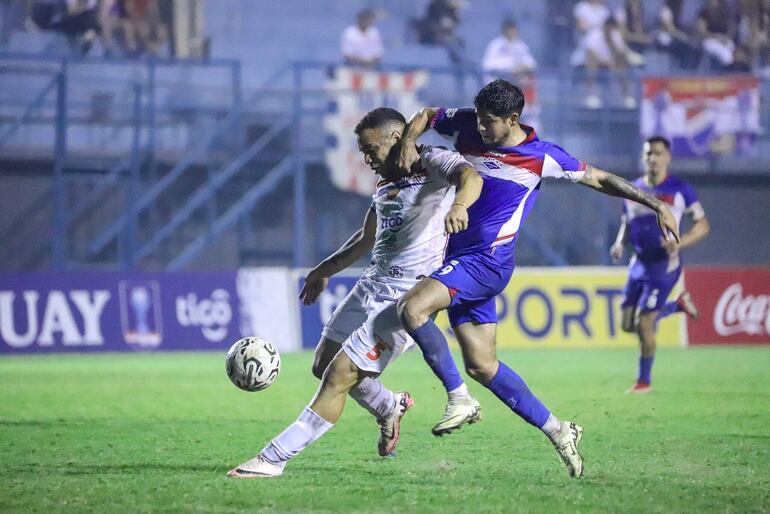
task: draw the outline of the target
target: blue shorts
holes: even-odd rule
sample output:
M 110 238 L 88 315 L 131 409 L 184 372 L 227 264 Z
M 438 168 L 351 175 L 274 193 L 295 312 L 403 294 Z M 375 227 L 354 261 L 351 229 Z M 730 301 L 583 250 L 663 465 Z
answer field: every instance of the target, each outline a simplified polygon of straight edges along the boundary
M 452 327 L 471 322 L 476 324 L 497 323 L 496 296 L 504 290 L 510 279 L 514 269 L 514 243 L 504 244 L 483 252 L 468 254 L 448 259 L 429 277 L 441 282 L 450 290 L 451 302 L 447 310 L 449 320 Z
M 620 308 L 637 307 L 642 313 L 657 311 L 661 310 L 667 299 L 671 291 L 677 283 L 681 273 L 681 266 L 673 271 L 668 273 L 651 273 L 641 274 L 631 273 L 623 291 L 623 299 Z

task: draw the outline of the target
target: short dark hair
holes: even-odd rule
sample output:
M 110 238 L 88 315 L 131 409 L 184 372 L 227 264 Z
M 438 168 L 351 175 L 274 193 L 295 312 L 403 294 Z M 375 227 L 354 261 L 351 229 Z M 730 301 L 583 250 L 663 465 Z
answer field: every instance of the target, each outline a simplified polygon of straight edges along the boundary
M 502 30 L 505 30 L 509 28 L 517 28 L 517 24 L 516 21 L 510 18 L 506 18 L 502 23 Z
M 354 130 L 356 135 L 360 135 L 363 130 L 374 128 L 381 128 L 389 124 L 394 123 L 402 126 L 406 125 L 406 119 L 400 112 L 394 109 L 386 107 L 379 107 L 369 112 L 359 121 Z
M 665 137 L 660 135 L 654 135 L 647 138 L 645 142 L 650 144 L 657 143 L 663 144 L 667 151 L 671 152 L 671 144 L 669 140 Z
M 503 79 L 497 79 L 484 86 L 475 97 L 474 102 L 477 112 L 491 113 L 496 116 L 505 117 L 510 117 L 515 113 L 521 116 L 525 103 L 524 96 L 522 90 L 517 86 Z

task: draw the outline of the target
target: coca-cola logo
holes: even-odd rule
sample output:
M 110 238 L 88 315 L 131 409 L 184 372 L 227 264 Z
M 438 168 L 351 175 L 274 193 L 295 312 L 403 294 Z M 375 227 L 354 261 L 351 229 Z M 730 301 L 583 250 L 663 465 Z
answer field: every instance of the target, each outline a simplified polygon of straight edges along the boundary
M 715 331 L 721 336 L 729 336 L 743 332 L 752 335 L 770 334 L 770 295 L 744 295 L 742 283 L 734 283 L 725 289 L 715 307 L 713 322 Z

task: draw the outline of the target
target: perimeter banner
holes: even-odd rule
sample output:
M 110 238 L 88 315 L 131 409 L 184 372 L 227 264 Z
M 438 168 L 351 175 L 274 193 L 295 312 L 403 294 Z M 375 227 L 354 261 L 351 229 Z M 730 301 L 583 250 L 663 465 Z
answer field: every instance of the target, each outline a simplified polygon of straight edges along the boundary
M 497 343 L 499 347 L 534 348 L 550 347 L 557 348 L 619 347 L 632 348 L 639 346 L 636 335 L 622 332 L 620 325 L 620 304 L 627 271 L 622 267 L 574 267 L 570 268 L 517 268 L 507 289 L 497 299 L 499 320 Z M 302 344 L 304 348 L 314 348 L 319 339 L 323 326 L 354 285 L 358 276 L 353 269 L 343 275 L 333 277 L 315 305 L 307 306 L 298 305 L 302 329 Z M 658 345 L 664 347 L 686 345 L 683 315 L 675 315 L 661 321 L 658 332 Z M 453 344 L 457 344 L 444 312 L 437 317 L 437 322 Z M 296 292 L 301 289 L 303 282 L 302 273 L 298 273 L 296 279 Z M 681 288 L 677 287 L 670 297 L 675 298 Z
M 687 327 L 690 344 L 694 345 L 717 344 L 770 344 L 770 268 L 764 267 L 730 268 L 687 267 L 685 271 L 686 285 L 700 311 L 698 320 L 689 320 Z
M 497 347 L 534 348 L 563 348 L 638 347 L 638 337 L 634 334 L 624 333 L 621 329 L 620 305 L 622 298 L 622 291 L 627 276 L 625 268 L 618 267 L 524 268 L 515 270 L 513 277 L 505 291 L 497 297 L 498 316 Z M 663 319 L 658 328 L 658 347 L 669 347 L 687 344 L 683 332 L 684 320 L 680 314 Z M 443 313 L 438 319 L 441 327 L 451 337 L 451 330 L 446 317 Z M 678 286 L 670 297 L 675 298 L 679 290 Z
M 29 353 L 182 350 L 225 350 L 241 336 L 258 335 L 270 339 L 280 350 L 291 351 L 298 349 L 299 341 L 292 324 L 294 309 L 287 270 L 248 269 L 227 273 L 119 273 L 97 272 L 25 273 L 0 274 L 0 353 Z

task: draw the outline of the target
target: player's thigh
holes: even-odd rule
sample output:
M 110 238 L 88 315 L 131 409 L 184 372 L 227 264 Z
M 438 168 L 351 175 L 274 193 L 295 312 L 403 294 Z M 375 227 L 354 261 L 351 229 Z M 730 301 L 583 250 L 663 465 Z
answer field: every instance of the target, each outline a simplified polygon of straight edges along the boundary
M 322 336 L 316 348 L 312 368 L 312 372 L 317 378 L 321 378 L 332 360 L 342 347 L 342 343 L 339 342 L 324 336 Z
M 399 299 L 397 309 L 399 315 L 403 318 L 411 318 L 429 316 L 449 306 L 451 302 L 451 297 L 447 286 L 435 279 L 426 277 L 406 293 Z
M 338 342 L 344 342 L 354 330 L 364 323 L 368 316 L 368 304 L 371 297 L 371 292 L 374 286 L 370 283 L 362 279 L 360 279 L 334 311 L 322 330 L 322 340 L 325 339 Z M 336 352 L 331 355 L 333 357 Z
M 634 305 L 623 307 L 621 311 L 621 328 L 626 332 L 635 332 L 637 324 L 638 318 L 638 308 Z
M 497 325 L 493 323 L 478 324 L 469 322 L 453 327 L 454 332 L 460 346 L 466 368 L 474 378 L 480 378 L 475 375 L 492 377 L 496 372 L 497 368 L 496 346 L 495 342 Z
M 391 300 L 383 300 L 381 301 L 373 302 L 370 316 L 364 324 L 353 332 L 343 345 L 343 351 L 358 367 L 364 376 L 378 375 L 392 362 L 405 351 L 415 343 L 403 327 L 399 318 L 395 302 Z

